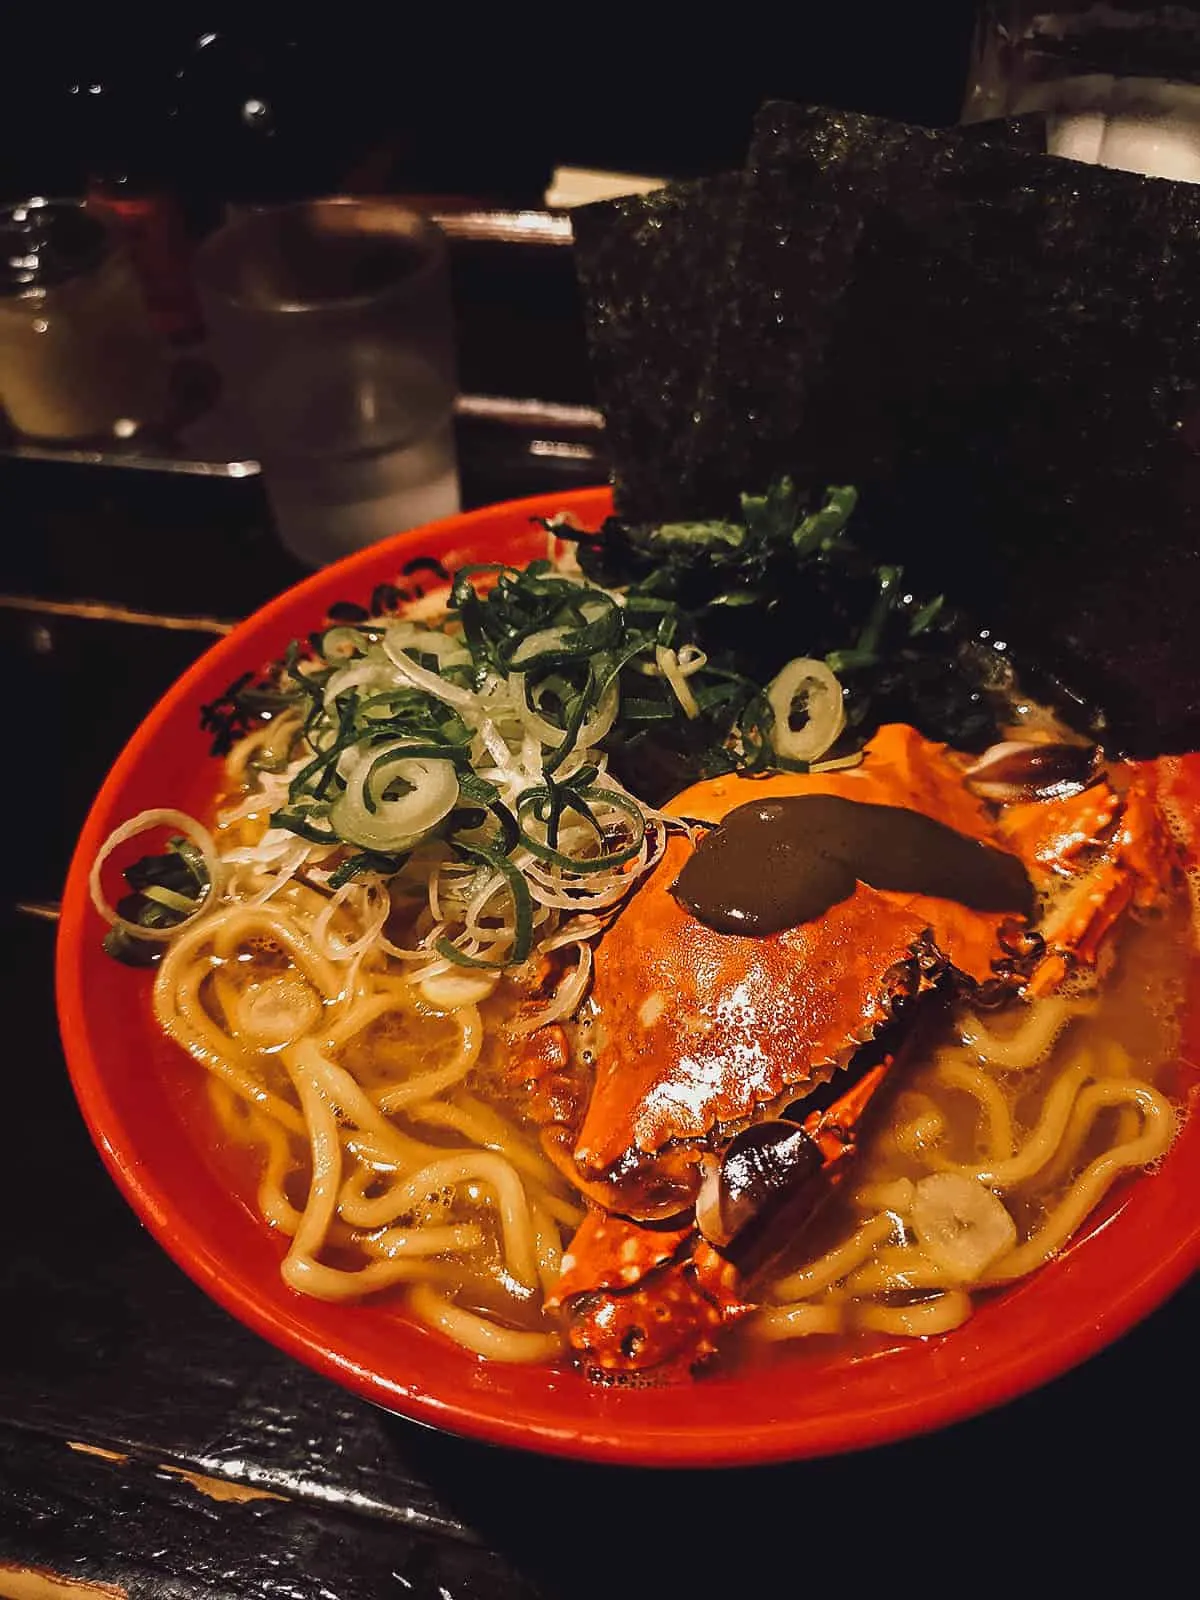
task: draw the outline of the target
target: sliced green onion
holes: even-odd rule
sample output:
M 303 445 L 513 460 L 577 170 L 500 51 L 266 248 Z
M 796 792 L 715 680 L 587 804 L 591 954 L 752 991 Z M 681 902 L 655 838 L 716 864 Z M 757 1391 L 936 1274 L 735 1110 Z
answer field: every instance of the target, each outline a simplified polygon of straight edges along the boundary
M 472 955 L 462 950 L 444 935 L 436 941 L 434 947 L 438 953 L 456 965 L 473 969 L 501 972 L 508 966 L 515 964 L 515 958 L 511 955 L 502 960 L 492 960 Z
M 625 700 L 622 707 L 622 716 L 624 721 L 645 723 L 667 721 L 673 721 L 677 714 L 675 706 L 663 701 L 655 701 L 641 698 Z
M 406 646 L 399 640 L 393 640 L 391 629 L 382 642 L 384 651 L 402 677 L 415 687 L 459 710 L 478 712 L 479 707 L 478 698 L 473 692 L 443 679 L 439 674 L 421 667 L 408 653 Z
M 578 607 L 581 625 L 566 624 L 536 629 L 518 640 L 514 648 L 507 652 L 507 664 L 511 670 L 527 671 L 532 668 L 566 664 L 590 659 L 616 642 L 621 632 L 621 611 L 612 597 L 593 589 Z
M 313 637 L 313 648 L 328 662 L 340 666 L 345 664 L 354 657 L 366 653 L 370 640 L 356 628 L 345 626 L 334 626 Z
M 453 747 L 431 743 L 401 741 L 364 753 L 363 759 L 368 763 L 362 782 L 362 798 L 367 811 L 374 815 L 377 811 L 381 799 L 377 791 L 377 775 L 401 759 L 430 761 L 449 761 L 457 766 L 469 762 L 469 751 L 462 747 Z M 352 774 L 347 783 L 354 781 Z M 460 777 L 459 783 L 460 789 L 463 781 Z
M 668 683 L 685 716 L 690 720 L 694 720 L 699 714 L 699 708 L 683 673 L 680 669 L 680 663 L 676 651 L 661 643 L 655 647 L 655 658 L 659 671 Z
M 557 751 L 563 742 L 565 729 L 552 723 L 530 704 L 525 674 L 514 672 L 509 681 L 518 715 L 525 726 L 541 744 L 550 746 Z M 597 744 L 608 734 L 616 720 L 621 697 L 614 681 L 604 692 L 577 730 L 575 743 L 586 749 Z
M 920 607 L 911 620 L 909 627 L 910 636 L 916 637 L 926 632 L 943 608 L 945 595 L 938 595 Z
M 409 622 L 398 622 L 389 627 L 387 637 L 409 654 L 431 656 L 437 659 L 439 672 L 459 667 L 470 667 L 474 665 L 471 651 L 463 640 L 437 630 Z
M 149 884 L 139 891 L 145 899 L 154 901 L 166 908 L 187 915 L 197 910 L 202 899 L 202 894 L 192 898 L 161 885 Z
M 409 744 L 400 741 L 359 762 L 347 779 L 346 789 L 330 807 L 329 821 L 341 839 L 366 849 L 384 854 L 404 850 L 429 833 L 451 812 L 459 797 L 459 783 L 452 760 L 411 757 Z M 385 799 L 385 789 L 399 780 L 407 784 L 407 792 L 393 800 Z
M 797 658 L 786 665 L 767 688 L 766 697 L 772 715 L 771 742 L 777 755 L 789 760 L 810 763 L 824 755 L 836 741 L 845 727 L 845 709 L 843 691 L 837 678 L 824 662 L 810 658 Z M 790 726 L 795 702 L 802 698 L 808 718 L 803 728 L 795 730 Z
M 595 668 L 589 663 L 586 684 L 574 699 L 564 727 L 561 743 L 547 754 L 543 763 L 543 770 L 548 774 L 553 773 L 577 746 L 586 715 L 595 695 Z
M 394 876 L 403 864 L 404 856 L 367 851 L 357 855 L 348 857 L 335 868 L 328 880 L 328 887 L 335 891 L 355 877 L 369 871 L 385 876 Z
M 326 823 L 324 827 L 319 827 L 310 814 L 282 809 L 270 814 L 269 821 L 271 826 L 285 829 L 311 842 L 323 844 L 335 844 L 339 842 L 336 832 Z
M 792 534 L 792 543 L 798 553 L 804 555 L 834 540 L 844 529 L 857 504 L 858 494 L 853 486 L 827 487 L 825 505 L 817 511 L 805 517 Z
M 446 938 L 437 940 L 436 948 L 442 955 L 460 965 L 493 970 L 522 963 L 528 958 L 532 942 L 532 901 L 528 887 L 519 869 L 508 856 L 483 845 L 454 841 L 454 848 L 465 858 L 492 869 L 504 878 L 512 899 L 515 918 L 512 945 L 505 961 L 497 962 L 468 955 Z
M 525 827 L 521 826 L 520 843 L 539 859 L 575 873 L 588 874 L 606 871 L 623 865 L 638 855 L 644 842 L 646 827 L 645 818 L 638 803 L 621 792 L 598 786 L 591 786 L 572 793 L 570 799 L 564 799 L 567 792 L 565 786 L 558 786 L 559 804 L 579 811 L 596 827 L 596 819 L 577 802 L 605 803 L 624 813 L 632 825 L 633 841 L 628 845 L 595 857 L 578 858 L 567 855 L 529 833 Z M 553 804 L 555 798 L 549 788 L 541 787 L 525 791 L 517 801 L 517 818 L 519 827 L 530 814 L 545 825 L 545 818 L 538 814 L 538 807 Z
M 499 799 L 500 789 L 489 780 L 484 779 L 472 771 L 459 774 L 459 787 L 462 798 L 489 809 Z
M 137 814 L 112 832 L 93 861 L 89 876 L 89 889 L 93 903 L 105 920 L 131 937 L 147 940 L 166 940 L 201 912 L 211 896 L 219 892 L 221 868 L 215 844 L 209 831 L 189 815 L 170 808 L 153 808 Z M 184 835 L 195 847 L 202 859 L 208 886 L 204 895 L 192 903 L 186 917 L 167 926 L 142 926 L 126 917 L 109 903 L 102 887 L 102 870 L 113 850 L 126 841 L 145 831 L 166 826 Z M 145 897 L 145 888 L 138 891 Z

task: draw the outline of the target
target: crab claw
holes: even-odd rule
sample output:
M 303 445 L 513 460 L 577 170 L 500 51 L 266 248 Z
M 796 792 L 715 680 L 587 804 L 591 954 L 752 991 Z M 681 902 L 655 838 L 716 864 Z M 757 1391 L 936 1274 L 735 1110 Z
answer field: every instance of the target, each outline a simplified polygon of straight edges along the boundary
M 684 1375 L 715 1351 L 717 1332 L 752 1308 L 741 1296 L 738 1270 L 702 1240 L 690 1225 L 679 1228 L 648 1227 L 592 1209 L 578 1229 L 564 1258 L 562 1276 L 546 1302 L 548 1310 L 563 1309 L 567 1342 L 589 1374 L 603 1382 L 614 1374 L 653 1374 L 658 1381 Z
M 1096 746 L 1028 741 L 1006 741 L 989 748 L 964 771 L 964 780 L 970 789 L 983 798 L 1001 803 L 1033 799 L 1054 799 L 1076 794 L 1088 786 L 1096 775 L 1099 753 Z
M 826 1110 L 810 1112 L 802 1124 L 777 1119 L 753 1125 L 737 1136 L 710 1170 L 711 1181 L 697 1205 L 698 1226 L 647 1226 L 596 1209 L 589 1211 L 564 1256 L 561 1278 L 547 1299 L 547 1309 L 563 1311 L 567 1342 L 587 1371 L 602 1381 L 616 1373 L 652 1374 L 657 1382 L 684 1375 L 716 1352 L 718 1333 L 754 1308 L 743 1290 L 743 1276 L 786 1243 L 781 1223 L 794 1235 L 819 1205 L 843 1157 L 855 1146 L 857 1125 L 892 1064 L 890 1057 L 872 1067 Z M 719 1235 L 725 1247 L 719 1251 L 710 1240 Z

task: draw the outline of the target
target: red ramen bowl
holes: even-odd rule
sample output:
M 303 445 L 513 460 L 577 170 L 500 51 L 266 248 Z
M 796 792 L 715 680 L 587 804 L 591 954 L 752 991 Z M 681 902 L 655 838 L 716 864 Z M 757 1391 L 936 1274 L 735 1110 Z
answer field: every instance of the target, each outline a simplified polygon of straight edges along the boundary
M 200 1068 L 158 1032 L 150 1008 L 151 974 L 114 964 L 100 949 L 104 926 L 89 902 L 88 868 L 111 829 L 140 810 L 161 805 L 207 815 L 221 774 L 198 727 L 200 709 L 241 672 L 257 670 L 319 624 L 330 604 L 340 599 L 363 601 L 416 555 L 434 556 L 451 568 L 475 560 L 524 562 L 544 552 L 544 535 L 530 518 L 566 510 L 593 527 L 611 510 L 608 490 L 594 489 L 497 505 L 431 525 L 362 551 L 287 591 L 210 649 L 160 701 L 117 760 L 87 818 L 67 881 L 58 949 L 58 1002 L 67 1060 L 83 1115 L 114 1179 L 152 1234 L 204 1291 L 260 1335 L 358 1394 L 408 1418 L 495 1443 L 592 1460 L 655 1465 L 743 1464 L 814 1456 L 871 1445 L 940 1426 L 1015 1397 L 1090 1356 L 1165 1299 L 1200 1262 L 1200 1116 L 1191 1116 L 1160 1168 L 1116 1190 L 1062 1256 L 1030 1278 L 981 1305 L 966 1326 L 941 1337 L 860 1347 L 816 1341 L 772 1352 L 768 1360 L 670 1388 L 600 1389 L 569 1368 L 486 1363 L 409 1319 L 397 1303 L 328 1304 L 293 1293 L 279 1277 L 283 1244 L 255 1214 L 220 1161 Z M 1178 799 L 1200 817 L 1200 760 L 1190 758 L 1178 768 Z M 1187 1022 L 1188 1056 L 1195 1060 L 1200 1021 L 1194 1006 Z

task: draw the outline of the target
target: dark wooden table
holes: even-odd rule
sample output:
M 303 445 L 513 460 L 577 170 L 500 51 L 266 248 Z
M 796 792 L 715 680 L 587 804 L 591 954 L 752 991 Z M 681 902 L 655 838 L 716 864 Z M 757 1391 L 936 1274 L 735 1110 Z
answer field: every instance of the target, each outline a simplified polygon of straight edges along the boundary
M 1113 1594 L 1129 1573 L 1161 1584 L 1188 1529 L 1200 1296 L 1196 1285 L 1086 1367 L 1000 1411 L 935 1435 L 855 1457 L 770 1469 L 687 1474 L 592 1468 L 508 1453 L 431 1432 L 370 1407 L 278 1353 L 210 1303 L 153 1243 L 107 1179 L 77 1112 L 60 1053 L 52 989 L 54 906 L 74 835 L 105 770 L 141 716 L 223 625 L 253 608 L 297 575 L 272 535 L 257 481 L 210 479 L 0 459 L 0 681 L 6 686 L 5 1019 L 0 1180 L 4 1193 L 0 1315 L 0 1596 L 104 1592 L 161 1597 L 428 1597 L 800 1594 L 820 1584 L 831 1592 L 1049 1593 L 1066 1584 Z M 463 422 L 464 493 L 471 503 L 596 480 L 601 463 L 582 452 L 544 450 L 545 420 L 532 427 Z M 526 348 L 539 360 L 522 394 L 585 405 L 577 313 L 557 255 L 552 292 L 519 291 L 527 325 L 507 324 L 506 375 L 479 364 L 474 387 L 493 394 Z

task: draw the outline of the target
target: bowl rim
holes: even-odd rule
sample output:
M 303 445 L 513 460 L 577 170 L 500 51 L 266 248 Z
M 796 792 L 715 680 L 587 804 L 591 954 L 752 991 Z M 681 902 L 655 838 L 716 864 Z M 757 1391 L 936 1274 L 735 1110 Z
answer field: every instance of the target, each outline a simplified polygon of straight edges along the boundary
M 91 905 L 87 882 L 92 860 L 111 826 L 109 816 L 148 748 L 215 668 L 308 599 L 328 601 L 332 583 L 352 586 L 358 576 L 434 537 L 461 536 L 464 542 L 499 519 L 574 512 L 586 521 L 609 513 L 610 489 L 596 486 L 499 502 L 392 536 L 311 574 L 253 612 L 210 647 L 166 690 L 124 745 L 89 808 L 65 881 L 56 950 L 56 995 L 61 1038 L 73 1089 L 90 1135 L 111 1177 L 158 1244 L 210 1298 L 268 1342 L 358 1395 L 406 1419 L 487 1443 L 582 1460 L 637 1466 L 706 1467 L 767 1464 L 844 1453 L 929 1432 L 992 1409 L 1045 1384 L 1097 1353 L 1168 1299 L 1200 1266 L 1200 1214 L 1163 1251 L 1123 1278 L 1101 1305 L 1092 1304 L 1042 1342 L 1017 1345 L 954 1383 L 904 1396 L 868 1416 L 823 1418 L 790 1428 L 785 1418 L 769 1429 L 745 1430 L 733 1416 L 723 1426 L 561 1429 L 535 1428 L 482 1395 L 478 1404 L 446 1403 L 415 1382 L 405 1386 L 365 1368 L 307 1326 L 299 1305 L 295 1317 L 282 1317 L 226 1262 L 136 1148 L 105 1082 L 104 1072 L 83 1022 L 88 1006 L 83 966 Z

